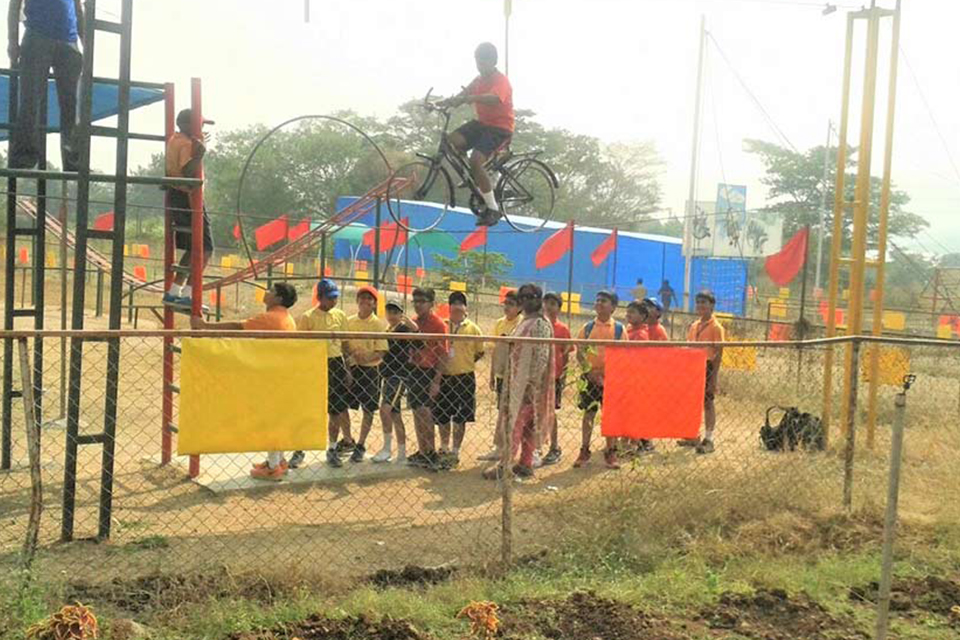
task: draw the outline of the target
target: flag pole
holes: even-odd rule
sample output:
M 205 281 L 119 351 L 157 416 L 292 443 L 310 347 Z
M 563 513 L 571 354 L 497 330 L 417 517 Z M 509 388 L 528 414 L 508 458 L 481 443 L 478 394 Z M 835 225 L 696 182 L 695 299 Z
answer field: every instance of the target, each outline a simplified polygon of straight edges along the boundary
M 490 238 L 486 238 L 483 246 L 481 278 L 481 282 L 478 294 L 478 299 L 476 317 L 477 321 L 479 321 L 479 312 L 480 300 L 479 296 L 481 296 L 486 289 L 487 252 L 487 245 Z
M 570 327 L 572 320 L 572 304 L 573 300 L 572 296 L 574 263 L 575 222 L 570 220 L 569 225 L 571 229 L 570 236 L 569 265 L 568 272 L 567 295 L 567 323 Z
M 614 236 L 613 265 L 612 288 L 615 293 L 617 292 L 617 261 L 619 244 L 618 229 L 614 226 L 613 232 Z
M 805 309 L 807 289 L 808 271 L 809 238 L 810 226 L 806 224 L 805 229 L 806 235 L 804 257 L 802 272 L 801 295 L 799 317 L 795 339 L 801 341 L 806 340 L 806 329 L 807 325 L 805 317 Z M 803 362 L 803 347 L 799 344 L 798 349 L 797 378 L 796 385 L 797 399 L 799 404 L 801 385 Z

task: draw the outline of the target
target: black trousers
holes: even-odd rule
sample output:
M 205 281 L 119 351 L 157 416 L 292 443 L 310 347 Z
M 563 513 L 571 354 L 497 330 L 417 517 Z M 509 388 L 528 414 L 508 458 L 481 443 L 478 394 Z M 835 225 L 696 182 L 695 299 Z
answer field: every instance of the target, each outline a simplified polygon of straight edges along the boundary
M 22 42 L 19 65 L 20 75 L 18 111 L 12 136 L 9 163 L 10 168 L 33 168 L 38 164 L 41 139 L 46 133 L 46 122 L 40 121 L 41 105 L 47 91 L 47 78 L 52 66 L 56 84 L 60 117 L 61 155 L 63 170 L 78 171 L 79 153 L 75 138 L 79 81 L 82 69 L 82 55 L 77 47 L 77 43 L 69 43 L 47 38 L 27 29 Z

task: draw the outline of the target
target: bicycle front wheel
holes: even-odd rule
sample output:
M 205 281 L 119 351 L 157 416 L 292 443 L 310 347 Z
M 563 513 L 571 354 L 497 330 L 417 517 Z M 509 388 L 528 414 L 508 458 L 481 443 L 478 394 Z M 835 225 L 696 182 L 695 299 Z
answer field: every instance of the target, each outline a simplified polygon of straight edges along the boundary
M 400 227 L 412 232 L 424 232 L 436 228 L 454 201 L 453 183 L 446 169 L 441 165 L 424 160 L 418 160 L 402 165 L 392 174 L 387 185 L 386 203 L 391 216 Z
M 511 227 L 520 232 L 535 232 L 542 228 L 548 220 L 552 219 L 556 198 L 556 180 L 550 168 L 540 161 L 532 158 L 523 158 L 506 165 L 496 187 L 496 197 L 506 220 Z

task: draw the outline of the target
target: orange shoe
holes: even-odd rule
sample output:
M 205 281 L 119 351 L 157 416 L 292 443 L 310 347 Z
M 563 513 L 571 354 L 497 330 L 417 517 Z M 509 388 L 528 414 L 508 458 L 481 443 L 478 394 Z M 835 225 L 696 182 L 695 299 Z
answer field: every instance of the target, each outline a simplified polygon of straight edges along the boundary
M 255 463 L 252 468 L 255 469 L 261 469 L 268 468 L 269 464 L 267 461 L 263 461 L 265 462 Z
M 250 472 L 252 478 L 261 480 L 280 481 L 285 477 L 288 471 L 288 463 L 282 460 L 279 465 L 271 470 L 266 464 L 260 465 L 255 465 Z

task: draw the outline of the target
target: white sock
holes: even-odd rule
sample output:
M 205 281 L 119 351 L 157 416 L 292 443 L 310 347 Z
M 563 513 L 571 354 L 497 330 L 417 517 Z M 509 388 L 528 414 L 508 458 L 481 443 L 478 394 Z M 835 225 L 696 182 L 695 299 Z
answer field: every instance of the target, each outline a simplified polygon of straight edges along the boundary
M 283 453 L 279 451 L 271 451 L 267 453 L 267 461 L 269 469 L 274 469 L 278 467 L 281 462 L 283 458 Z
M 168 294 L 179 297 L 182 291 L 182 285 L 179 285 L 174 282 L 173 284 L 172 282 L 168 291 Z
M 398 444 L 397 451 L 397 457 L 404 457 L 406 456 L 405 449 L 405 444 Z
M 389 452 L 392 447 L 392 433 L 384 433 L 383 449 Z
M 499 211 L 498 205 L 495 199 L 494 193 L 491 191 L 481 194 L 484 201 L 488 209 L 495 211 Z
M 453 455 L 459 457 L 460 452 L 460 448 L 458 447 L 454 447 L 452 450 Z
M 712 441 L 713 439 L 714 432 L 711 428 L 710 430 L 705 430 L 704 440 L 707 441 Z

